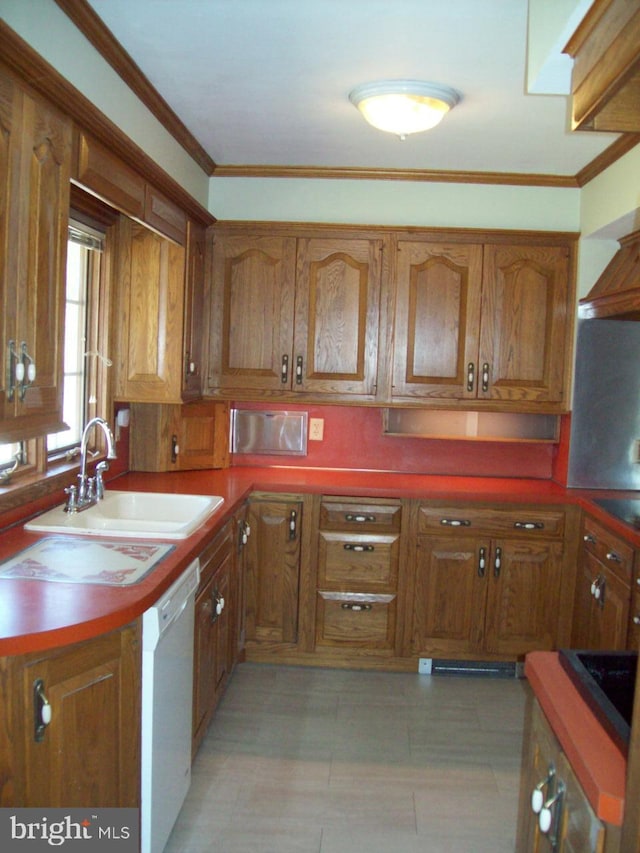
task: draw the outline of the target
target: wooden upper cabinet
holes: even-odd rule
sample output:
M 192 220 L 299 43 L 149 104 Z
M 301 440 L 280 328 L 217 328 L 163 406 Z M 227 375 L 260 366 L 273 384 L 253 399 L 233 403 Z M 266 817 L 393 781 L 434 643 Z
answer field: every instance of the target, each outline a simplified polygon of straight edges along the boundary
M 118 210 L 145 223 L 162 234 L 181 244 L 185 244 L 187 237 L 187 217 L 184 211 L 148 182 L 134 169 L 129 166 L 108 148 L 83 130 L 77 130 L 74 139 L 75 159 L 72 177 L 76 183 L 94 193 Z
M 211 311 L 210 362 L 208 386 L 211 391 L 265 391 L 371 395 L 375 389 L 382 241 L 344 238 L 297 238 L 290 236 L 232 235 L 218 233 L 214 236 Z
M 76 159 L 74 178 L 81 185 L 99 196 L 122 212 L 137 218 L 142 218 L 145 210 L 145 181 L 141 176 L 123 162 L 106 147 L 84 131 L 79 131 L 75 139 Z
M 326 393 L 372 395 L 375 391 L 377 356 L 382 240 L 331 239 L 303 239 L 298 242 L 294 344 L 293 387 L 298 390 Z
M 487 245 L 484 251 L 484 265 L 478 387 L 478 396 L 484 399 L 535 402 L 562 402 L 565 394 L 567 331 L 570 327 L 569 308 L 569 253 L 566 247 L 542 247 Z
M 572 83 L 572 129 L 639 133 L 640 128 L 640 7 L 631 0 L 594 0 L 564 51 L 573 58 Z
M 399 241 L 397 249 L 397 282 L 392 396 L 414 396 L 441 399 L 475 397 L 475 382 L 472 378 L 476 368 L 480 319 L 480 303 L 482 279 L 482 245 L 451 245 L 420 242 Z
M 545 404 L 549 410 L 560 411 L 567 406 L 565 383 L 566 379 L 573 290 L 570 278 L 569 249 L 565 246 L 493 244 L 445 244 L 399 240 L 396 255 L 397 283 L 395 312 L 392 399 L 419 399 L 424 402 L 477 401 L 523 408 Z
M 115 398 L 135 402 L 181 402 L 183 364 L 183 325 L 185 270 L 185 249 L 125 217 L 121 217 L 117 227 L 117 288 L 116 311 Z
M 206 228 L 190 220 L 187 228 L 186 275 L 184 300 L 182 394 L 184 400 L 198 399 L 201 395 L 203 383 L 204 317 L 205 279 L 207 272 L 207 247 Z
M 210 364 L 207 384 L 209 389 L 242 389 L 258 391 L 273 391 L 290 386 L 295 277 L 295 238 L 287 237 L 230 236 L 216 233 L 213 242 L 213 266 L 210 323 Z
M 1 325 L 0 436 L 8 441 L 62 429 L 62 375 L 65 277 L 71 159 L 71 121 L 4 73 L 0 73 L 0 154 L 3 197 L 0 214 L 0 233 L 4 248 L 0 262 L 0 293 L 3 309 Z M 16 363 L 23 363 L 26 377 L 30 358 L 35 366 L 35 379 L 23 395 L 15 380 Z M 10 355 L 10 345 L 16 355 Z

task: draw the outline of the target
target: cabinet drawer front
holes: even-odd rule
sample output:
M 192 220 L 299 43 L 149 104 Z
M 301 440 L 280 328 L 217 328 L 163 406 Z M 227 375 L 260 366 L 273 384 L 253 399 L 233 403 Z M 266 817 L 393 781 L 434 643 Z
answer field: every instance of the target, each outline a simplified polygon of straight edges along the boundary
M 363 585 L 381 587 L 392 590 L 397 586 L 399 535 L 364 535 L 335 533 L 322 531 L 320 535 L 319 546 L 319 571 L 318 582 L 320 586 L 347 589 L 356 589 Z
M 463 533 L 497 535 L 512 534 L 521 537 L 562 537 L 564 530 L 564 513 L 560 510 L 541 510 L 537 508 L 507 509 L 493 509 L 477 507 L 470 505 L 457 506 L 420 506 L 418 521 L 419 533 L 437 533 L 441 535 L 444 531 L 455 530 Z
M 630 582 L 632 574 L 634 552 L 632 546 L 613 534 L 590 518 L 584 518 L 582 533 L 583 547 L 617 575 Z
M 317 601 L 316 645 L 327 646 L 348 646 L 378 650 L 382 649 L 393 650 L 396 622 L 397 600 L 394 595 L 371 595 L 352 593 L 335 593 L 320 590 Z
M 378 503 L 374 501 L 360 502 L 351 502 L 347 500 L 331 499 L 324 498 L 322 503 L 320 514 L 320 527 L 324 529 L 369 531 L 386 530 L 400 530 L 401 516 L 401 501 Z

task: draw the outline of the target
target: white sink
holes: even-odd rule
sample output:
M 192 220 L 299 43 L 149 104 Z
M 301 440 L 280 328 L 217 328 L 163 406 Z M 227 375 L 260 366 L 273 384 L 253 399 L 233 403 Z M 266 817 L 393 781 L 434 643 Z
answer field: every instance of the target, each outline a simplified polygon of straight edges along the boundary
M 166 493 L 112 491 L 107 489 L 104 499 L 84 511 L 73 513 L 64 512 L 64 506 L 57 507 L 24 524 L 27 530 L 52 533 L 166 539 L 184 539 L 195 531 L 224 501 L 223 497 Z

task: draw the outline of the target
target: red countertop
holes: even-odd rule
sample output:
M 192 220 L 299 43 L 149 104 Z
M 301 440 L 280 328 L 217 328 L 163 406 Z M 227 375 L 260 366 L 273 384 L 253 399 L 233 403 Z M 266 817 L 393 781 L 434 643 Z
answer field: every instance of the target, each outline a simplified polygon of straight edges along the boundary
M 526 656 L 525 674 L 532 688 L 596 815 L 602 820 L 617 826 L 622 825 L 623 818 L 626 781 L 626 760 L 579 694 L 559 661 L 557 652 L 533 652 Z
M 175 551 L 138 584 L 126 587 L 114 587 L 46 582 L 33 580 L 0 579 L 0 656 L 48 649 L 87 639 L 120 627 L 140 616 L 165 591 L 247 496 L 253 491 L 297 492 L 376 497 L 417 498 L 421 499 L 526 502 L 555 504 L 580 503 L 640 547 L 640 533 L 613 519 L 590 502 L 589 493 L 567 490 L 551 480 L 420 475 L 382 472 L 284 467 L 238 467 L 221 470 L 158 474 L 129 473 L 111 481 L 107 487 L 128 490 L 222 495 L 225 504 L 188 539 L 176 541 Z M 0 534 L 0 560 L 5 560 L 45 535 L 24 530 L 23 520 Z

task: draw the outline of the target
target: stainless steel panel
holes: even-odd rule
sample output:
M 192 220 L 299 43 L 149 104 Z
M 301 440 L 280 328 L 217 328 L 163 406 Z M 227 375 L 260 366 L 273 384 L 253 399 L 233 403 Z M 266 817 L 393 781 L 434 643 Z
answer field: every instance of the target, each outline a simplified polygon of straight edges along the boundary
M 569 486 L 587 488 L 640 489 L 640 464 L 634 462 L 637 441 L 640 437 L 640 323 L 631 321 L 618 321 L 594 319 L 581 321 L 578 332 L 568 479 Z
M 307 455 L 307 428 L 308 416 L 307 412 L 269 411 L 242 410 L 233 409 L 231 415 L 231 450 L 235 453 L 290 455 L 303 456 Z

